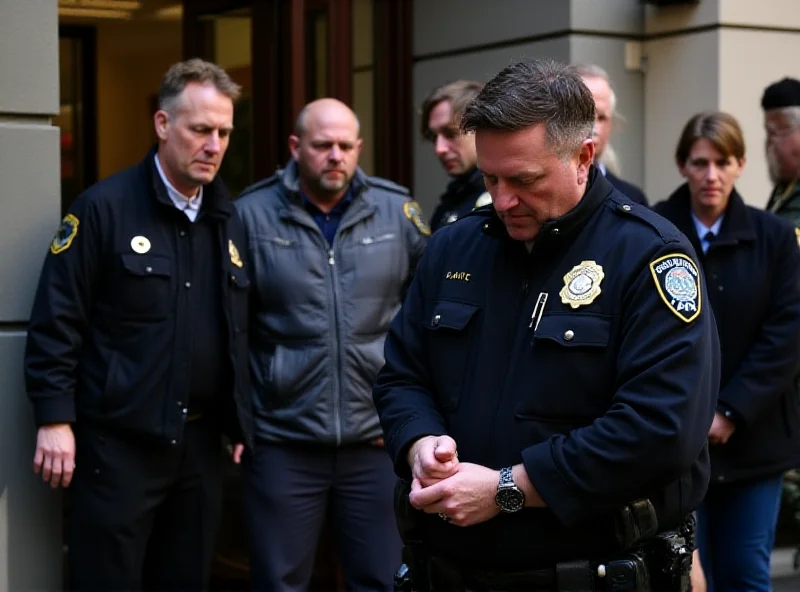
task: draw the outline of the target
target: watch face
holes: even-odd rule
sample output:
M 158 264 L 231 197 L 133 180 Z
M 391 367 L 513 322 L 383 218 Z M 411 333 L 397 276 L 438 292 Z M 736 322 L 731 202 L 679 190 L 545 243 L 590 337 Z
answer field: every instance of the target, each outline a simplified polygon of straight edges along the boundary
M 520 490 L 515 487 L 510 487 L 508 488 L 501 488 L 496 495 L 496 502 L 497 504 L 503 512 L 515 512 L 521 510 L 524 504 L 524 496 L 521 490 Z

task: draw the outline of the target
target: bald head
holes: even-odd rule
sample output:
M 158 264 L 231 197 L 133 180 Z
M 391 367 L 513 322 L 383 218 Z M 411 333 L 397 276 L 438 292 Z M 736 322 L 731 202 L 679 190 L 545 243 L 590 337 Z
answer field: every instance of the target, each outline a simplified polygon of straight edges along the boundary
M 329 98 L 322 98 L 309 103 L 301 110 L 295 122 L 294 131 L 294 135 L 301 137 L 308 131 L 310 126 L 319 125 L 323 125 L 328 122 L 334 121 L 353 124 L 358 136 L 360 129 L 360 123 L 354 112 L 345 104 L 337 99 Z
M 294 134 L 289 137 L 289 146 L 293 159 L 297 162 L 301 188 L 307 197 L 324 211 L 330 209 L 346 194 L 358 164 L 362 141 L 359 137 L 359 123 L 355 114 L 347 105 L 335 99 L 326 98 L 312 101 L 302 109 L 296 121 Z

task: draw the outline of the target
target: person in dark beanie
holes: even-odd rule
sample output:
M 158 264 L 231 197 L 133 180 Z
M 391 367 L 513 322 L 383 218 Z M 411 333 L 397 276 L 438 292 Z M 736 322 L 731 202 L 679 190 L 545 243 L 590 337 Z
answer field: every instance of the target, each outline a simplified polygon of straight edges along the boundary
M 768 210 L 788 219 L 800 230 L 800 185 L 797 180 L 800 176 L 800 80 L 787 77 L 770 85 L 765 89 L 761 102 L 767 139 L 766 146 L 770 177 L 775 185 L 767 205 Z

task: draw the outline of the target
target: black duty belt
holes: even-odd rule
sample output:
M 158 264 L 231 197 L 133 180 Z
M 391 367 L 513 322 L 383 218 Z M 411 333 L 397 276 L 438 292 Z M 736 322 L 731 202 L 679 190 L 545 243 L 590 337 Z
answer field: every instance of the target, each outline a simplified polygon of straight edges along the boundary
M 691 566 L 691 547 L 686 544 L 686 540 L 678 531 L 668 531 L 648 540 L 629 552 L 605 562 L 584 560 L 558 563 L 555 567 L 515 572 L 503 571 L 486 571 L 459 564 L 438 556 L 429 556 L 427 563 L 427 574 L 431 589 L 435 592 L 590 592 L 597 591 L 682 592 L 689 589 L 689 570 Z
M 458 565 L 440 557 L 431 557 L 429 563 L 429 577 L 432 590 L 439 591 L 473 591 L 532 592 L 540 592 L 557 590 L 556 569 L 543 569 L 518 572 L 502 572 L 486 571 Z

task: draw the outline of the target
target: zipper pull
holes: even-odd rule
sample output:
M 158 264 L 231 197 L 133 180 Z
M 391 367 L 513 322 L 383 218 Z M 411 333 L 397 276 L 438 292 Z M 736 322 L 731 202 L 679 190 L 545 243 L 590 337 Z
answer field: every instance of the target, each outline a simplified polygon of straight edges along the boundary
M 329 255 L 328 263 L 332 266 L 335 265 L 335 259 L 334 250 L 330 249 L 328 253 Z

